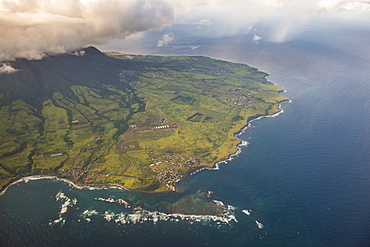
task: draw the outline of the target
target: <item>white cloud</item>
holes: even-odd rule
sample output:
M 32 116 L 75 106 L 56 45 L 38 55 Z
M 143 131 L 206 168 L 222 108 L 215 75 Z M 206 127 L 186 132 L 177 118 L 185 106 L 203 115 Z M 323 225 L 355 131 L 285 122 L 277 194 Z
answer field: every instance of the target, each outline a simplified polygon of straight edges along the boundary
M 370 7 L 369 2 L 368 0 L 319 0 L 317 3 L 317 7 L 322 10 L 334 10 L 332 9 L 344 11 L 342 10 L 356 11 L 360 10 L 361 11 L 370 11 Z
M 213 23 L 208 19 L 203 19 L 199 21 L 194 23 L 194 24 L 203 25 L 213 25 Z
M 2 63 L 2 66 L 0 68 L 0 74 L 9 74 L 17 72 L 18 70 L 14 68 L 8 63 Z
M 255 44 L 258 44 L 259 42 L 260 39 L 261 41 L 262 37 L 255 34 L 254 35 L 253 39 L 252 39 Z
M 12 60 L 18 58 L 39 59 L 49 54 L 58 54 L 76 50 L 88 45 L 102 44 L 113 38 L 124 38 L 133 34 L 149 30 L 153 28 L 161 28 L 173 22 L 175 15 L 174 7 L 165 0 L 112 0 L 108 3 L 103 0 L 70 0 L 60 1 L 38 0 L 0 0 L 0 61 Z
M 85 55 L 85 51 L 81 50 L 82 51 L 74 51 L 70 53 L 71 55 L 78 56 L 84 56 Z
M 183 20 L 176 21 L 175 24 L 187 24 L 187 22 L 186 21 L 182 19 Z
M 17 58 L 40 59 L 46 55 L 70 52 L 86 46 L 103 44 L 113 39 L 123 39 L 127 37 L 143 37 L 134 35 L 155 28 L 160 29 L 167 25 L 175 23 L 206 25 L 214 24 L 214 33 L 220 36 L 245 33 L 249 26 L 255 26 L 260 23 L 264 23 L 269 34 L 263 32 L 259 26 L 259 33 L 263 33 L 264 40 L 276 42 L 283 42 L 289 40 L 301 27 L 315 18 L 321 18 L 327 16 L 326 20 L 337 19 L 349 21 L 355 20 L 359 23 L 365 23 L 370 22 L 370 7 L 369 0 L 263 0 L 259 1 L 249 0 L 110 0 L 108 4 L 107 0 L 66 0 L 62 1 L 50 0 L 0 0 L 0 61 L 9 61 Z M 168 36 L 158 42 L 158 46 L 163 46 L 173 41 L 173 36 Z M 207 30 L 207 35 L 211 35 L 211 30 Z
M 302 0 L 262 0 L 258 1 L 252 0 L 170 0 L 173 5 L 179 18 L 186 19 L 190 22 L 196 20 L 203 19 L 211 20 L 218 28 L 216 32 L 220 36 L 239 34 L 248 31 L 248 27 L 263 23 L 265 31 L 267 30 L 271 33 L 264 33 L 264 39 L 274 42 L 282 42 L 290 40 L 296 32 L 301 30 L 306 25 L 317 19 L 328 21 L 334 21 L 370 22 L 370 7 L 369 0 L 312 0 L 308 1 Z
M 158 41 L 157 46 L 157 47 L 161 47 L 166 46 L 173 42 L 174 40 L 173 34 L 171 33 L 167 33 L 169 34 L 164 34 L 161 40 Z
M 369 5 L 369 0 L 313 0 L 309 1 L 301 0 L 262 0 L 258 1 L 252 0 L 189 0 L 185 1 L 181 0 L 168 0 L 177 9 L 189 14 L 193 14 L 200 9 L 204 9 L 207 7 L 215 7 L 234 6 L 234 8 L 242 8 L 246 11 L 248 5 L 252 9 L 272 9 L 295 8 L 300 8 L 303 6 L 312 6 L 309 8 L 317 9 L 321 8 L 337 10 L 341 9 L 345 6 L 350 8 L 353 4 L 357 4 L 361 5 L 364 9 L 369 10 L 369 7 L 365 7 Z M 353 5 L 352 10 L 357 10 L 354 7 Z

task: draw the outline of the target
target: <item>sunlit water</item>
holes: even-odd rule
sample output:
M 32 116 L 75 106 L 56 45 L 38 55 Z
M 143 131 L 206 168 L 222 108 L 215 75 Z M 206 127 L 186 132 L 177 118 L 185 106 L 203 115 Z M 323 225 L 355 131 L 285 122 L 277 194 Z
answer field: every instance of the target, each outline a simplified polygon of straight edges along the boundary
M 204 171 L 185 178 L 178 186 L 180 194 L 167 193 L 149 194 L 114 189 L 96 190 L 78 190 L 63 182 L 52 180 L 38 180 L 19 183 L 9 188 L 0 198 L 0 243 L 4 246 L 369 246 L 370 242 L 370 113 L 369 109 L 370 71 L 364 62 L 348 55 L 335 52 L 313 52 L 319 49 L 306 43 L 298 47 L 294 44 L 246 47 L 241 43 L 222 40 L 214 43 L 204 44 L 193 54 L 205 54 L 213 57 L 250 64 L 270 73 L 270 80 L 284 87 L 287 91 L 284 95 L 290 98 L 293 102 L 283 104 L 284 113 L 274 118 L 263 118 L 252 123 L 239 138 L 249 143 L 241 148 L 242 152 L 231 161 L 220 165 L 220 170 Z M 158 212 L 161 202 L 172 202 L 185 195 L 195 193 L 200 189 L 213 190 L 213 198 L 222 202 L 229 207 L 228 215 L 219 218 L 173 215 Z M 129 208 L 120 199 L 124 199 L 143 208 Z

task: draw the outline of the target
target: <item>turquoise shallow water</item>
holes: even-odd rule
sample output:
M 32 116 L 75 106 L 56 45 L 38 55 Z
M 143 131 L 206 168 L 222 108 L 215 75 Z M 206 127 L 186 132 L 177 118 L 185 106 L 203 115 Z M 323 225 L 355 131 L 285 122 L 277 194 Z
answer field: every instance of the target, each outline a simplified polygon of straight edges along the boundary
M 253 122 L 239 138 L 248 141 L 248 146 L 241 147 L 242 152 L 231 161 L 221 165 L 219 170 L 203 171 L 185 178 L 178 186 L 181 193 L 149 194 L 112 189 L 90 191 L 76 189 L 61 181 L 41 180 L 20 183 L 9 188 L 0 199 L 0 243 L 4 246 L 216 246 L 368 246 L 370 242 L 370 157 L 368 150 L 370 139 L 369 83 L 370 71 L 363 62 L 343 53 L 312 53 L 316 48 L 309 44 L 298 47 L 293 43 L 280 47 L 271 46 L 252 48 L 226 42 L 223 48 L 210 43 L 207 49 L 198 52 L 214 57 L 251 64 L 270 73 L 269 79 L 285 87 L 287 91 L 284 95 L 290 98 L 293 102 L 283 104 L 284 113 L 274 118 L 263 118 Z M 196 193 L 200 188 L 213 191 L 212 197 L 229 206 L 229 217 L 218 219 L 174 216 L 158 213 L 161 202 L 172 202 L 183 196 Z M 144 209 L 140 211 L 127 207 L 117 199 L 124 199 Z M 249 216 L 242 210 L 251 210 Z

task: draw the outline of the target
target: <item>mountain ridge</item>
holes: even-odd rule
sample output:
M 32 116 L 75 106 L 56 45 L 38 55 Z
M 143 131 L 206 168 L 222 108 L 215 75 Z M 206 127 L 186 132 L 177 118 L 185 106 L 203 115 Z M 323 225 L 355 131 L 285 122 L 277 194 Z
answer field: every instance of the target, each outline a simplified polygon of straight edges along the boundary
M 109 57 L 94 47 L 89 47 L 82 49 L 85 55 L 72 55 L 72 53 L 55 55 L 46 57 L 40 60 L 31 60 L 19 59 L 11 63 L 14 68 L 19 71 L 9 74 L 0 74 L 0 91 L 4 95 L 0 100 L 0 106 L 10 105 L 12 101 L 20 99 L 38 109 L 40 109 L 44 101 L 51 97 L 56 92 L 72 92 L 70 88 L 73 85 L 79 85 L 100 88 L 103 84 L 108 82 L 123 89 L 131 86 L 119 81 L 119 70 L 123 68 L 130 68 L 135 67 L 134 63 Z

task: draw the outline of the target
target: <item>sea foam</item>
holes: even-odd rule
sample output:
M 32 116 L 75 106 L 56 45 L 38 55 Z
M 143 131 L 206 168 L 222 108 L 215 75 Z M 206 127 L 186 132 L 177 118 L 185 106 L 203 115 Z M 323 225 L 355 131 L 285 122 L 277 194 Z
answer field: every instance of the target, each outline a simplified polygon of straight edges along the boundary
M 186 221 L 192 224 L 197 222 L 205 224 L 208 223 L 214 223 L 218 225 L 229 225 L 233 222 L 238 222 L 233 211 L 236 209 L 228 204 L 227 211 L 222 215 L 191 215 L 176 213 L 165 213 L 157 211 L 153 211 L 145 210 L 139 207 L 134 209 L 132 212 L 123 212 L 117 213 L 110 211 L 104 211 L 104 213 L 100 213 L 96 210 L 86 210 L 80 215 L 82 219 L 90 221 L 92 216 L 99 216 L 104 218 L 107 222 L 113 221 L 118 224 L 123 225 L 130 224 L 134 224 L 147 222 L 151 222 L 155 224 L 159 221 L 170 221 L 175 222 Z M 223 202 L 217 201 L 218 204 L 223 205 Z
M 249 216 L 251 214 L 252 210 L 242 210 L 242 212 Z
M 260 229 L 264 228 L 264 225 L 256 220 L 255 219 L 255 223 L 256 223 L 258 228 Z
M 78 185 L 67 179 L 61 178 L 55 177 L 57 176 L 39 175 L 33 175 L 31 176 L 23 177 L 15 181 L 7 186 L 4 190 L 0 192 L 0 196 L 4 194 L 7 190 L 10 187 L 17 184 L 22 183 L 22 182 L 27 183 L 30 181 L 46 179 L 48 179 L 56 181 L 61 181 L 67 183 L 70 187 L 81 190 L 106 190 L 110 189 L 123 190 L 129 190 L 124 187 L 119 185 L 113 185 L 109 184 L 105 185 Z
M 77 204 L 77 200 L 76 198 L 72 199 L 68 197 L 62 192 L 61 191 L 56 194 L 55 199 L 58 203 L 58 201 L 62 201 L 63 203 L 59 212 L 58 215 L 59 218 L 53 221 L 49 222 L 49 225 L 53 225 L 62 222 L 62 226 L 63 224 L 64 226 L 65 220 L 63 217 L 63 215 L 67 213 L 68 209 L 68 208 L 73 207 Z
M 112 197 L 107 197 L 109 198 L 95 198 L 95 200 L 106 202 L 112 203 L 116 203 L 120 205 L 124 205 L 126 208 L 130 208 L 131 206 L 129 205 L 131 204 L 126 201 L 127 200 L 121 199 L 116 199 Z

